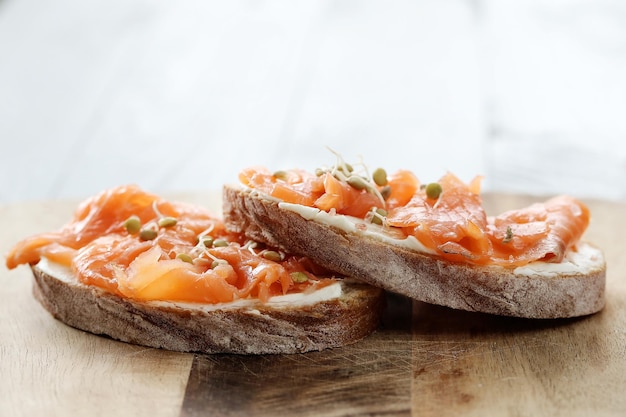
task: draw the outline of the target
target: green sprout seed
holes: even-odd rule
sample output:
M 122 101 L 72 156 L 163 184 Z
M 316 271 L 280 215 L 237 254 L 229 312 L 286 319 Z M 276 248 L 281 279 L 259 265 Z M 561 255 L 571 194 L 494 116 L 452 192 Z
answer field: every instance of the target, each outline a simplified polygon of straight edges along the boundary
M 345 165 L 344 170 L 348 172 L 349 173 L 353 172 L 354 170 L 353 166 L 351 164 L 347 163 L 343 164 Z
M 362 190 L 366 188 L 369 184 L 363 178 L 355 175 L 352 175 L 354 176 L 350 176 L 347 180 L 347 183 L 354 188 L 358 190 Z
M 228 265 L 228 261 L 227 261 L 223 259 L 214 259 L 210 266 L 211 269 L 215 269 L 217 266 L 222 265 Z
M 502 243 L 506 244 L 510 243 L 514 236 L 512 230 L 510 226 L 507 226 L 506 234 L 503 240 L 502 239 Z
M 287 172 L 282 170 L 280 170 L 275 172 L 274 172 L 273 176 L 278 179 L 282 180 L 286 180 L 287 178 Z
M 187 254 L 183 253 L 181 253 L 177 255 L 178 256 L 176 257 L 182 261 L 189 263 L 193 263 L 193 260 L 191 256 Z
M 202 238 L 202 242 L 205 247 L 209 248 L 213 246 L 213 242 L 214 242 L 213 238 L 209 236 L 207 236 Z
M 377 185 L 380 186 L 385 186 L 388 182 L 387 175 L 386 171 L 382 168 L 378 168 L 372 173 L 372 178 Z
M 272 261 L 277 262 L 282 260 L 282 257 L 280 253 L 276 251 L 271 250 L 267 250 L 262 253 L 262 256 L 266 259 Z
M 426 194 L 428 198 L 433 199 L 438 199 L 441 194 L 443 190 L 441 185 L 438 183 L 429 183 L 426 187 Z
M 387 211 L 381 208 L 377 208 L 379 209 L 376 209 L 375 213 L 372 218 L 372 223 L 379 225 L 382 225 L 383 221 L 382 218 L 383 218 L 387 216 Z
M 292 279 L 295 283 L 302 283 L 308 281 L 308 275 L 303 272 L 293 272 L 290 274 Z
M 123 223 L 123 227 L 126 229 L 129 234 L 134 234 L 138 233 L 141 229 L 141 222 L 138 216 L 134 215 L 132 215 Z
M 146 241 L 155 239 L 159 233 L 155 230 L 150 228 L 145 228 L 140 231 L 139 235 L 140 239 L 144 240 Z
M 228 246 L 228 242 L 226 240 L 220 239 L 218 239 L 213 241 L 213 246 L 216 247 L 223 247 Z
M 158 226 L 166 228 L 175 226 L 177 223 L 177 219 L 173 217 L 163 217 L 158 220 Z

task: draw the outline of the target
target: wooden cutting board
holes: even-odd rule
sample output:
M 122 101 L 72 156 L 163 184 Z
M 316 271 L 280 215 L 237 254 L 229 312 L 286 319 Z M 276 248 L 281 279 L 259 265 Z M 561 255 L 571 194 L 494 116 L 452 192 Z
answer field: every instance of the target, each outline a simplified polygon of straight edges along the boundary
M 132 415 L 137 416 L 263 416 L 288 415 L 307 416 L 396 415 L 443 416 L 451 415 L 484 416 L 622 416 L 626 415 L 626 251 L 623 236 L 626 230 L 626 204 L 587 200 L 593 216 L 586 238 L 605 249 L 608 264 L 607 306 L 601 313 L 585 318 L 562 320 L 525 320 L 468 313 L 430 305 L 391 295 L 383 325 L 375 334 L 349 347 L 310 354 L 248 357 L 228 355 L 197 355 L 169 352 L 121 343 L 75 330 L 53 319 L 32 297 L 30 270 L 24 266 L 12 271 L 0 266 L 0 416 Z M 0 207 L 0 249 L 4 254 L 18 240 L 28 235 L 62 226 L 74 210 L 75 201 L 23 203 Z M 490 214 L 529 204 L 537 199 L 523 196 L 485 195 L 485 204 Z M 218 211 L 219 202 L 213 194 L 175 196 L 179 199 L 204 204 Z

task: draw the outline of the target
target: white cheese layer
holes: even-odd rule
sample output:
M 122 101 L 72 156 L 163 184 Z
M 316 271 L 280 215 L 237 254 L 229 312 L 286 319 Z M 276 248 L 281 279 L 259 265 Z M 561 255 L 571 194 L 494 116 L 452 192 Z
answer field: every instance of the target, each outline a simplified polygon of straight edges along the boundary
M 394 233 L 390 230 L 387 230 L 380 226 L 352 216 L 344 215 L 331 214 L 317 208 L 283 202 L 278 204 L 281 209 L 295 212 L 305 219 L 335 227 L 350 233 L 357 233 L 397 246 L 427 254 L 435 254 L 435 252 L 425 246 L 413 236 L 404 237 L 398 233 Z
M 555 263 L 536 261 L 520 267 L 515 268 L 514 274 L 526 276 L 533 276 L 537 275 L 546 276 L 561 276 L 565 274 L 583 273 L 601 268 L 604 265 L 605 261 L 602 251 L 586 243 L 579 243 L 575 249 L 571 249 L 567 251 L 563 260 L 559 263 Z
M 189 309 L 200 309 L 206 311 L 224 310 L 245 309 L 250 309 L 252 313 L 260 313 L 255 308 L 262 306 L 272 308 L 289 308 L 307 306 L 321 302 L 339 298 L 342 294 L 342 284 L 340 280 L 336 282 L 314 291 L 303 293 L 293 293 L 271 297 L 267 303 L 262 303 L 257 299 L 240 299 L 227 303 L 205 304 L 186 302 L 158 301 L 150 301 L 146 303 L 156 306 L 167 307 L 181 307 Z M 44 257 L 37 265 L 42 271 L 58 279 L 69 283 L 77 281 L 71 268 L 50 261 Z

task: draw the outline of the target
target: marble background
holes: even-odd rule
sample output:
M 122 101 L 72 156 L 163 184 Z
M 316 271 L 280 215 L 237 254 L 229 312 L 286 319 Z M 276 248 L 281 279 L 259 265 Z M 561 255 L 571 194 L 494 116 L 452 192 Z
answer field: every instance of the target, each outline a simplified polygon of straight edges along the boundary
M 260 163 L 274 169 L 296 167 L 310 168 L 334 162 L 329 146 L 351 161 L 361 158 L 368 166 L 411 169 L 424 181 L 434 180 L 449 170 L 468 181 L 478 174 L 485 176 L 484 190 L 543 194 L 568 193 L 585 198 L 626 199 L 626 2 L 617 0 L 438 0 L 192 1 L 139 0 L 0 0 L 0 203 L 61 198 L 81 198 L 111 186 L 133 182 L 155 193 L 218 189 L 222 183 L 235 181 L 239 169 Z

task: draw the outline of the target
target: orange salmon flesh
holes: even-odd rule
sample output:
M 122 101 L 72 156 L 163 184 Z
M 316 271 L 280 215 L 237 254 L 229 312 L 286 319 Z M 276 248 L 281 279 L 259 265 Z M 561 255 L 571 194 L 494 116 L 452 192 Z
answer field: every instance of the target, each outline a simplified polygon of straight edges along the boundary
M 328 273 L 307 259 L 269 250 L 256 243 L 247 241 L 240 235 L 227 232 L 221 219 L 199 207 L 182 203 L 168 201 L 146 192 L 135 186 L 120 186 L 103 192 L 81 203 L 70 222 L 57 231 L 35 235 L 18 242 L 6 256 L 6 265 L 10 270 L 22 264 L 36 264 L 43 257 L 58 264 L 71 268 L 80 282 L 99 287 L 120 296 L 140 300 L 158 300 L 209 303 L 219 303 L 251 298 L 266 302 L 274 295 L 313 291 L 334 282 L 334 278 L 319 278 L 320 274 Z M 140 231 L 131 230 L 125 223 L 132 216 L 136 216 L 144 230 L 151 230 L 154 234 L 148 238 Z
M 480 176 L 467 184 L 449 172 L 438 181 L 441 191 L 438 196 L 428 195 L 426 188 L 411 171 L 401 170 L 388 176 L 385 184 L 378 184 L 370 179 L 366 188 L 349 185 L 350 174 L 335 168 L 314 174 L 299 170 L 281 171 L 279 176 L 264 167 L 251 167 L 240 171 L 239 180 L 244 185 L 285 202 L 314 207 L 335 215 L 348 215 L 363 219 L 371 219 L 375 210 L 384 210 L 381 228 L 402 232 L 405 237 L 413 236 L 432 253 L 446 260 L 479 265 L 498 265 L 508 267 L 516 267 L 536 261 L 561 262 L 567 250 L 574 249 L 588 226 L 590 218 L 589 210 L 583 203 L 569 196 L 559 196 L 525 208 L 509 211 L 496 216 L 487 216 L 480 195 Z

